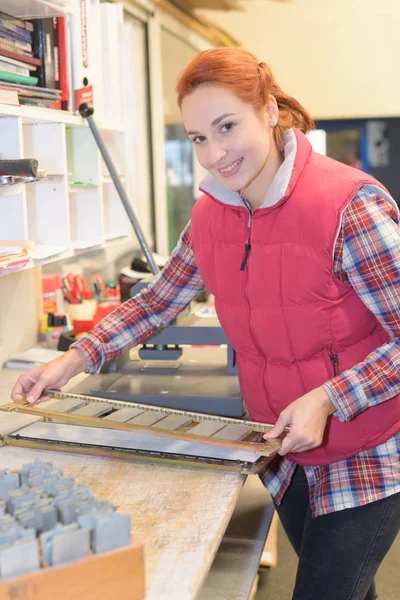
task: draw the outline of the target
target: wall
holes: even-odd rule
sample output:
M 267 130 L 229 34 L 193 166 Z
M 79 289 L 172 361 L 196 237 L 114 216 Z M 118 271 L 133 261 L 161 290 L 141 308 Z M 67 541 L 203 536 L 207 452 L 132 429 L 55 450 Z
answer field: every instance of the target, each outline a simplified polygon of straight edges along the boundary
M 29 269 L 29 270 L 0 277 L 0 366 L 12 353 L 24 350 L 32 346 L 37 340 L 38 324 L 37 313 L 38 307 L 36 293 L 35 279 L 38 275 L 38 269 Z
M 258 55 L 259 59 L 269 63 L 275 74 L 277 80 L 286 92 L 296 96 L 311 113 L 314 118 L 350 118 L 400 115 L 400 78 L 398 74 L 398 66 L 400 19 L 400 0 L 295 0 L 283 3 L 271 0 L 249 0 L 242 3 L 246 8 L 246 12 L 201 11 L 200 13 L 213 21 L 237 38 L 244 46 Z

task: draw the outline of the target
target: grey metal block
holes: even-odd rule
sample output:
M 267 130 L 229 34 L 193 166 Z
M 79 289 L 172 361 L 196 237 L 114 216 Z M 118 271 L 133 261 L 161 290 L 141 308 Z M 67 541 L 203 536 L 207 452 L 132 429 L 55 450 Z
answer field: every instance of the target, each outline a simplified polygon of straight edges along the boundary
M 0 499 L 7 501 L 9 496 L 9 491 L 19 489 L 20 486 L 18 473 L 9 473 L 11 472 L 3 474 L 0 478 Z
M 15 490 L 11 490 L 9 493 L 9 498 L 7 504 L 8 511 L 13 514 L 15 510 L 19 508 L 25 502 L 35 499 L 35 495 L 30 488 L 26 487 L 22 487 Z
M 189 425 L 193 420 L 184 416 L 178 415 L 169 415 L 164 419 L 160 422 L 155 425 L 159 428 L 165 430 L 176 431 L 182 429 L 184 426 Z
M 69 499 L 58 504 L 58 509 L 59 519 L 62 524 L 66 525 L 75 522 L 77 517 L 76 512 L 76 504 L 73 500 Z
M 36 508 L 36 513 L 39 518 L 40 524 L 39 531 L 47 531 L 53 529 L 56 525 L 58 521 L 57 518 L 57 511 L 55 506 L 40 506 Z
M 142 409 L 125 407 L 111 414 L 106 416 L 104 419 L 119 422 L 126 422 L 144 412 L 144 410 Z
M 76 410 L 71 411 L 75 415 L 90 417 L 99 417 L 107 413 L 112 411 L 112 406 L 106 403 L 96 402 L 91 402 Z
M 43 555 L 45 560 L 48 564 L 52 564 L 53 539 L 55 535 L 62 533 L 77 531 L 78 529 L 78 523 L 72 523 L 67 525 L 63 525 L 59 523 L 57 523 L 56 527 L 52 530 L 47 531 L 40 534 L 39 539 Z
M 188 433 L 196 435 L 206 436 L 208 437 L 213 435 L 217 432 L 221 430 L 225 425 L 217 421 L 203 421 L 188 431 Z
M 130 544 L 130 515 L 122 513 L 115 513 L 105 516 L 95 516 L 92 540 L 93 551 L 97 553 L 100 552 L 104 552 L 125 546 Z
M 215 433 L 212 437 L 220 438 L 221 439 L 235 441 L 239 441 L 243 439 L 252 433 L 252 431 L 249 427 L 238 425 L 227 425 Z
M 19 540 L 11 546 L 0 551 L 0 573 L 2 578 L 10 578 L 19 576 L 23 574 L 34 572 L 40 568 L 39 548 L 36 539 L 32 540 Z
M 66 412 L 66 413 L 74 411 L 86 405 L 86 401 L 70 399 L 65 399 L 56 403 L 49 408 L 53 411 L 60 412 Z
M 18 521 L 24 526 L 22 527 L 31 528 L 37 531 L 39 527 L 39 521 L 38 516 L 34 510 L 30 510 L 22 512 L 18 515 Z
M 56 534 L 53 539 L 52 556 L 52 564 L 57 565 L 64 564 L 84 557 L 88 555 L 90 550 L 90 530 L 81 528 L 75 531 L 69 531 Z
M 129 420 L 128 423 L 130 424 L 150 427 L 151 426 L 166 418 L 166 415 L 158 412 L 147 411 Z

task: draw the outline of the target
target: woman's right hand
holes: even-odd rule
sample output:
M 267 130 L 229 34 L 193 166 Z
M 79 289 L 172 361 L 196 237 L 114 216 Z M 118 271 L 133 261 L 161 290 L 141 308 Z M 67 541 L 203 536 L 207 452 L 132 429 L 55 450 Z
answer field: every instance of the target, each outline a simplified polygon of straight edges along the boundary
M 84 371 L 86 367 L 85 359 L 82 353 L 77 349 L 74 348 L 69 350 L 62 356 L 46 364 L 23 373 L 18 379 L 11 392 L 11 398 L 14 402 L 22 404 L 27 401 L 31 405 L 37 403 L 44 389 L 49 388 L 54 389 L 58 389 L 67 383 L 70 378 Z

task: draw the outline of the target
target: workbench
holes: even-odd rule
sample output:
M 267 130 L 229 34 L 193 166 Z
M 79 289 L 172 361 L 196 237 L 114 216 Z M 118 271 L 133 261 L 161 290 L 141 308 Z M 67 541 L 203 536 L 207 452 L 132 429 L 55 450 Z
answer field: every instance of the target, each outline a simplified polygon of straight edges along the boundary
M 131 514 L 133 539 L 144 543 L 146 578 L 146 600 L 245 600 L 249 598 L 273 513 L 270 497 L 256 476 L 246 477 L 238 473 L 179 467 L 168 465 L 147 463 L 4 446 L 0 448 L 0 468 L 19 469 L 39 456 L 42 461 L 50 461 L 63 470 L 66 476 L 73 476 L 77 482 L 89 486 L 98 500 L 107 500 L 116 505 L 118 510 Z M 22 372 L 2 369 L 0 373 L 0 404 L 10 402 L 9 396 L 13 383 Z M 71 389 L 83 375 L 71 381 L 64 389 Z

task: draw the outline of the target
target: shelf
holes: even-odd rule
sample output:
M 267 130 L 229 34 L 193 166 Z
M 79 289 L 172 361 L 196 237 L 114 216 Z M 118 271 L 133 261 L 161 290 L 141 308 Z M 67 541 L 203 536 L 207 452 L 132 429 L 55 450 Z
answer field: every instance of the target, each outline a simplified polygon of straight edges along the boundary
M 98 189 L 98 185 L 97 184 L 87 183 L 69 183 L 69 192 L 72 193 L 78 193 L 81 191 L 92 191 Z
M 13 17 L 26 19 L 62 16 L 66 16 L 76 9 L 76 1 L 72 0 L 65 0 L 61 2 L 54 0 L 2 0 L 1 5 L 1 10 L 6 13 L 12 15 Z
M 76 252 L 80 252 L 101 247 L 103 245 L 102 241 L 84 240 L 76 240 L 71 242 L 71 245 L 72 249 Z
M 42 261 L 59 255 L 64 253 L 68 251 L 68 248 L 64 246 L 52 245 L 43 245 L 37 244 L 33 253 L 32 254 L 32 259 L 35 263 L 38 261 Z
M 38 124 L 45 123 L 59 123 L 74 127 L 89 127 L 87 120 L 79 115 L 68 111 L 56 110 L 47 108 L 22 105 L 14 105 L 0 103 L 0 118 L 15 117 L 20 117 L 24 123 Z M 94 116 L 95 121 L 99 130 L 106 133 L 124 134 L 124 130 L 118 127 L 114 128 L 99 120 Z
M 16 105 L 0 104 L 0 117 L 21 117 L 25 123 L 63 123 L 72 126 L 88 126 L 85 120 L 81 116 L 75 115 L 67 111 L 56 110 L 40 107 L 36 107 L 20 105 Z

